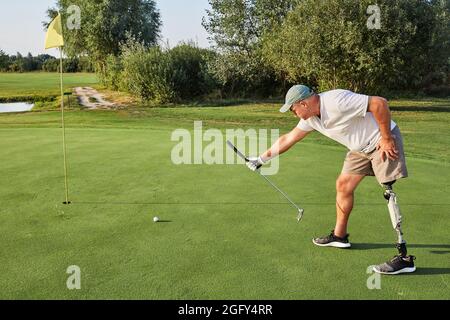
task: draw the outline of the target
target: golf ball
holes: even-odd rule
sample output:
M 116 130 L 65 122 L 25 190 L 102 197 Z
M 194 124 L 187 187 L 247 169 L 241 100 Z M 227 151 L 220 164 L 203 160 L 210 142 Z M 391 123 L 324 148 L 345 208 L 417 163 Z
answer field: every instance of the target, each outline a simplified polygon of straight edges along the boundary
M 153 223 L 154 221 L 155 223 L 160 221 L 159 217 L 154 217 L 153 219 Z

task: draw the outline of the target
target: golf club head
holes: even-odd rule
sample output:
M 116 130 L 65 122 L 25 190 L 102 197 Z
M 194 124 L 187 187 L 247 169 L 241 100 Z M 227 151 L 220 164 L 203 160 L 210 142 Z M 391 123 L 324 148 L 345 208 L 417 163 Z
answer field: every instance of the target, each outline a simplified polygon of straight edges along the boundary
M 299 209 L 298 212 L 297 221 L 299 224 L 302 219 L 304 214 L 304 209 Z

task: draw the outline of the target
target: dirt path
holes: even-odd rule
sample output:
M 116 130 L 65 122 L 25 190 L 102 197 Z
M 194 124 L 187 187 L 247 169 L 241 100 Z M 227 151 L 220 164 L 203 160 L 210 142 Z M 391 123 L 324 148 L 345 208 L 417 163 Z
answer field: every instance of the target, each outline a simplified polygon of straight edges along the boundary
M 92 110 L 99 109 L 108 109 L 115 106 L 115 104 L 104 100 L 104 96 L 94 89 L 89 87 L 76 87 L 74 90 L 80 104 Z

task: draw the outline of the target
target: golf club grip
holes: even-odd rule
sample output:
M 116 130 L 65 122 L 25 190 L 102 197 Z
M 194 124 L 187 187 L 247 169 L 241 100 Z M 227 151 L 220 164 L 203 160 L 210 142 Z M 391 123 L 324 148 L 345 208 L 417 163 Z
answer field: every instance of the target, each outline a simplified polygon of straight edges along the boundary
M 227 141 L 227 145 L 234 150 L 235 153 L 241 158 L 247 162 L 249 162 L 249 159 L 242 154 L 230 141 Z

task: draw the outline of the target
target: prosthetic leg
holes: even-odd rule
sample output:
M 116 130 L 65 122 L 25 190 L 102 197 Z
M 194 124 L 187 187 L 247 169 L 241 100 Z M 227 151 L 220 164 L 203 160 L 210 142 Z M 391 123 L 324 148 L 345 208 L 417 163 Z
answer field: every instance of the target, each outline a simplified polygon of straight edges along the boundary
M 383 184 L 385 190 L 384 197 L 388 202 L 388 209 L 390 214 L 391 222 L 392 220 L 392 225 L 398 236 L 398 241 L 396 247 L 399 251 L 399 255 L 404 258 L 407 257 L 407 253 L 406 242 L 403 238 L 403 233 L 401 228 L 402 220 L 400 209 L 397 202 L 397 197 L 393 190 L 393 185 L 396 181 Z
M 385 191 L 384 196 L 388 203 L 388 207 L 393 227 L 398 235 L 398 242 L 396 246 L 399 252 L 399 254 L 391 260 L 383 264 L 374 267 L 374 271 L 378 273 L 394 275 L 398 274 L 415 272 L 416 268 L 414 263 L 415 257 L 407 255 L 406 243 L 403 238 L 403 233 L 401 228 L 402 218 L 398 204 L 396 195 L 393 190 L 392 186 L 396 181 L 383 184 Z

